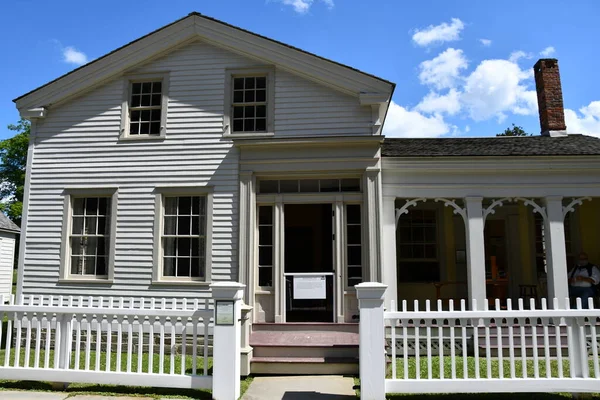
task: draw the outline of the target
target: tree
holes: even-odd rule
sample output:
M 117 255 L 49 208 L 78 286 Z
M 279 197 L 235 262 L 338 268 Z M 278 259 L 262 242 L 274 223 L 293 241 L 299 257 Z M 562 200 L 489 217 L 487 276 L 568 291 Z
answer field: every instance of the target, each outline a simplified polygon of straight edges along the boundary
M 16 125 L 9 125 L 8 129 L 17 133 L 13 137 L 0 142 L 0 198 L 6 200 L 0 204 L 1 211 L 5 212 L 11 220 L 20 226 L 24 193 L 24 189 L 26 170 L 27 155 L 30 132 L 30 123 L 26 120 L 21 119 Z
M 513 123 L 511 128 L 506 128 L 505 131 L 496 135 L 497 137 L 504 136 L 532 136 L 532 134 L 526 133 L 521 126 L 517 126 Z

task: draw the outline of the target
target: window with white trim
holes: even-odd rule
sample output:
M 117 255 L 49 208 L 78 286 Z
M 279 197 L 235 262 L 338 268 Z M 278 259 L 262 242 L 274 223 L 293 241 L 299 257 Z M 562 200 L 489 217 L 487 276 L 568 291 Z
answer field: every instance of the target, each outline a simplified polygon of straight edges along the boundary
M 168 90 L 168 74 L 147 74 L 134 77 L 129 77 L 125 82 L 121 130 L 121 138 L 136 139 L 149 139 L 164 138 L 165 132 L 168 98 L 167 94 Z
M 165 195 L 163 199 L 163 220 L 161 236 L 162 262 L 162 277 L 167 278 L 181 278 L 202 279 L 206 278 L 207 220 L 207 196 L 171 196 Z
M 111 197 L 71 197 L 71 220 L 69 238 L 70 262 L 70 272 L 71 276 L 107 277 L 109 265 L 111 240 Z
M 268 104 L 267 99 L 267 75 L 261 76 L 248 76 L 240 77 L 234 76 L 232 79 L 232 96 L 231 110 L 232 133 L 263 132 L 267 132 L 267 108 Z
M 274 207 L 271 205 L 264 205 L 259 207 L 258 218 L 258 247 L 258 265 L 259 269 L 258 280 L 258 285 L 261 287 L 273 287 L 273 276 L 274 230 Z
M 399 282 L 436 282 L 440 280 L 440 264 L 438 256 L 438 218 L 436 210 L 422 209 L 411 209 L 408 213 L 400 216 L 398 223 L 397 233 L 398 275 Z
M 361 205 L 357 204 L 346 204 L 346 243 L 347 251 L 346 255 L 347 267 L 347 283 L 348 287 L 353 287 L 362 282 L 362 235 L 361 212 Z

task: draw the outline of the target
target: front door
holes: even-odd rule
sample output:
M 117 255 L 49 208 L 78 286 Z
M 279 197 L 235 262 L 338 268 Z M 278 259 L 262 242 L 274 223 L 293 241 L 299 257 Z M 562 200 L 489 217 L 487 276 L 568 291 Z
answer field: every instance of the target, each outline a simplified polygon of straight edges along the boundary
M 333 242 L 334 238 L 333 225 L 333 209 L 332 204 L 285 204 L 284 209 L 284 249 L 285 315 L 286 322 L 334 322 L 334 275 Z

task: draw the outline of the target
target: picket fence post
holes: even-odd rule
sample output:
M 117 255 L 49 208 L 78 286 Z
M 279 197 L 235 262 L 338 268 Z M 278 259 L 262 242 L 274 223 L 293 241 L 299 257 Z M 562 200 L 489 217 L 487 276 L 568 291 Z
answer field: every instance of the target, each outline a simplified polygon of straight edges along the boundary
M 386 371 L 385 354 L 384 300 L 387 285 L 374 282 L 367 282 L 356 285 L 356 293 L 359 304 L 360 317 L 359 330 L 359 364 L 361 400 L 380 400 L 385 399 L 385 375 Z
M 215 311 L 213 337 L 213 383 L 212 398 L 216 400 L 237 400 L 240 396 L 241 332 L 241 307 L 245 285 L 235 282 L 218 282 L 210 285 Z

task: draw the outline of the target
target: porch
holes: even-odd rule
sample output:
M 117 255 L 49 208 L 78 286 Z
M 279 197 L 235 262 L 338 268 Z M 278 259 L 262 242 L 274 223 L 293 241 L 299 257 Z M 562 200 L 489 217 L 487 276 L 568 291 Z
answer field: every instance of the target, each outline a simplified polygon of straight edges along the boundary
M 476 299 L 481 308 L 494 308 L 496 298 L 505 309 L 509 298 L 514 304 L 522 298 L 527 306 L 532 299 L 539 308 L 541 299 L 557 297 L 561 299 L 568 298 L 567 272 L 576 262 L 579 252 L 586 251 L 592 264 L 600 262 L 600 249 L 594 244 L 599 242 L 600 202 L 599 198 L 550 196 L 539 198 L 526 198 L 517 196 L 498 199 L 479 197 L 451 198 L 386 198 L 384 202 L 384 229 L 388 228 L 384 238 L 384 283 L 391 285 L 386 303 L 407 301 L 410 310 L 417 299 L 422 305 L 428 300 L 434 304 L 441 299 L 444 309 L 448 309 L 452 299 L 455 309 L 460 309 L 460 300 L 465 299 L 469 308 Z M 388 226 L 390 217 L 394 217 L 392 229 Z M 395 270 L 386 266 L 396 264 Z

